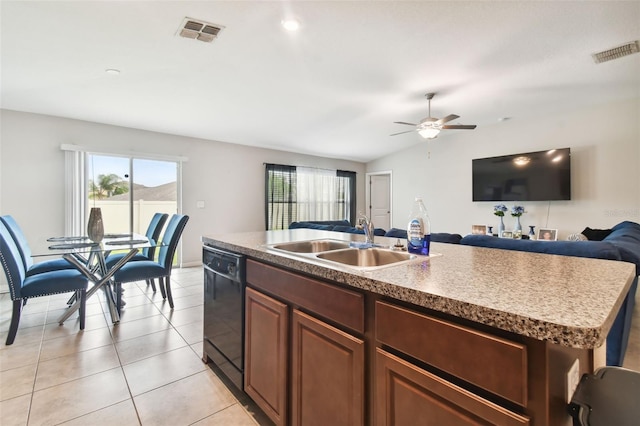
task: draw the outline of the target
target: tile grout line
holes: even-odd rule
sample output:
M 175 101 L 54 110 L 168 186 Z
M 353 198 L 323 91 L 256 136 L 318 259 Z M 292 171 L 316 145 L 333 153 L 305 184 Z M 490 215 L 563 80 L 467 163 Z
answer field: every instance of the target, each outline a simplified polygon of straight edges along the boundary
M 29 408 L 27 413 L 26 424 L 28 425 L 30 421 L 31 415 L 31 411 L 33 407 L 33 402 L 36 390 L 35 391 L 35 387 L 37 380 L 38 372 L 40 368 L 40 361 L 42 353 L 44 341 L 44 335 L 50 308 L 51 306 L 51 296 L 48 296 L 47 309 L 43 325 L 42 326 L 42 333 L 40 337 L 38 356 L 36 361 L 36 365 L 30 397 L 29 402 Z

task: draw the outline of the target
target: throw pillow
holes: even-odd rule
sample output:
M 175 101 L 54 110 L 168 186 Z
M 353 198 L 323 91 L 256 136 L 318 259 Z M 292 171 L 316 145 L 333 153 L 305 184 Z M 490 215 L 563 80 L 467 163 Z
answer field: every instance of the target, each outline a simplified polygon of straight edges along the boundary
M 610 229 L 592 229 L 588 227 L 587 227 L 580 233 L 584 235 L 585 235 L 588 240 L 593 241 L 601 241 L 609 235 L 613 231 Z
M 585 241 L 589 239 L 583 234 L 579 233 L 573 233 L 575 234 L 570 234 L 567 238 L 568 241 Z

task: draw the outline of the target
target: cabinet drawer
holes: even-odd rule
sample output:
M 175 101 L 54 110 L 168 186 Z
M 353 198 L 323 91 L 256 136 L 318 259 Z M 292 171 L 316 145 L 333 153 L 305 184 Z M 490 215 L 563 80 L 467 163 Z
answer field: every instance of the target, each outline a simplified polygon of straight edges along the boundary
M 375 400 L 375 425 L 380 426 L 392 425 L 399 426 L 412 426 L 419 423 L 425 425 L 470 426 L 482 425 L 523 426 L 530 425 L 530 419 L 484 399 L 433 374 L 419 368 L 377 347 L 376 353 Z
M 524 407 L 527 402 L 527 358 L 525 345 L 510 341 L 475 330 L 383 302 L 377 301 L 376 305 L 375 322 L 375 332 L 377 341 L 482 388 Z
M 246 274 L 247 282 L 252 286 L 263 290 L 297 306 L 330 320 L 359 333 L 364 333 L 364 295 L 362 294 L 276 268 L 248 259 L 247 264 L 247 270 Z

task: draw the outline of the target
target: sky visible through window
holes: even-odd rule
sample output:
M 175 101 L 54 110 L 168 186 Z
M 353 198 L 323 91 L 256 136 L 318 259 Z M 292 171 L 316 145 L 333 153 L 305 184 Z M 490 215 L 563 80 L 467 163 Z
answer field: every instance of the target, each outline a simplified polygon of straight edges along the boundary
M 149 160 L 141 159 L 134 159 L 134 182 L 149 187 L 153 187 L 176 181 L 176 163 L 168 161 Z M 90 155 L 88 167 L 89 180 L 101 174 L 107 175 L 112 173 L 117 175 L 124 180 L 128 180 L 124 175 L 129 173 L 129 159 L 125 157 L 117 157 L 94 155 Z

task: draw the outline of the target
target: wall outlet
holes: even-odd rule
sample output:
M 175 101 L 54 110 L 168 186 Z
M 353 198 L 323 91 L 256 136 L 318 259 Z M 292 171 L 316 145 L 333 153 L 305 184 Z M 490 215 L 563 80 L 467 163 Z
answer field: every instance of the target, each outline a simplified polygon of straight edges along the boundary
M 579 359 L 576 359 L 567 374 L 566 379 L 567 399 L 567 403 L 570 403 L 573 395 L 578 385 L 580 380 L 579 363 Z
M 198 200 L 196 203 L 196 208 L 200 209 L 204 209 L 205 207 L 205 201 L 203 200 Z

